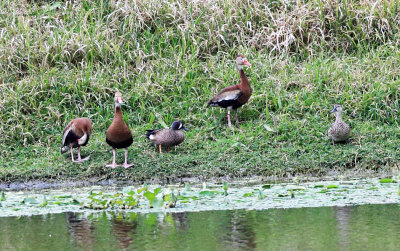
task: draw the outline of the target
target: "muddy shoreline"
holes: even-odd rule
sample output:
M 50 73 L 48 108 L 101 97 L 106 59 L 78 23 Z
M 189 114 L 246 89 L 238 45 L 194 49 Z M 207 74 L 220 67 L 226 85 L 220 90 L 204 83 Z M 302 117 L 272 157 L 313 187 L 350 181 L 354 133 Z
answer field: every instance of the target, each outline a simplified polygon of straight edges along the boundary
M 49 189 L 57 189 L 83 187 L 96 185 L 103 186 L 115 186 L 138 185 L 145 183 L 150 184 L 159 184 L 163 185 L 174 184 L 185 184 L 183 183 L 199 184 L 204 182 L 217 184 L 226 181 L 232 184 L 252 184 L 263 183 L 300 182 L 314 181 L 333 180 L 344 180 L 366 178 L 374 177 L 379 178 L 391 177 L 400 175 L 399 168 L 382 168 L 377 170 L 360 169 L 338 170 L 332 170 L 323 175 L 307 175 L 301 174 L 297 175 L 277 176 L 261 176 L 239 177 L 232 177 L 228 176 L 224 177 L 212 177 L 208 178 L 200 177 L 182 177 L 155 178 L 137 181 L 110 178 L 112 179 L 104 179 L 100 177 L 93 177 L 81 179 L 47 180 L 15 181 L 0 181 L 0 191 L 36 190 Z

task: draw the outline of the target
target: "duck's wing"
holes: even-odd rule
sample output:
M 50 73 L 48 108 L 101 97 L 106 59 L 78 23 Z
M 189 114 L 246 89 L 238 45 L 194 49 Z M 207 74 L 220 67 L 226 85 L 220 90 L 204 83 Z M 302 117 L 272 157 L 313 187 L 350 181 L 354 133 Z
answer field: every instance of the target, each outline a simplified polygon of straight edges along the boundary
M 217 94 L 208 102 L 207 106 L 220 106 L 225 107 L 230 106 L 229 104 L 237 101 L 243 94 L 241 90 L 238 86 L 231 86 L 222 90 Z

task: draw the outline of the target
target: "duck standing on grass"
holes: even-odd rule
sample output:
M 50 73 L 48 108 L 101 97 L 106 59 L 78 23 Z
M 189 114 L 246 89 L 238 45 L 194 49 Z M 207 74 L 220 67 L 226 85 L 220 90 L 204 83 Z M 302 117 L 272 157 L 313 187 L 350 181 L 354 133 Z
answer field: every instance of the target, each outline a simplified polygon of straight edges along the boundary
M 332 143 L 343 142 L 347 140 L 349 138 L 350 134 L 350 129 L 349 125 L 342 120 L 342 109 L 341 105 L 336 104 L 331 112 L 335 114 L 336 118 L 335 122 L 331 125 L 328 131 L 328 136 L 332 139 Z
M 227 87 L 222 90 L 216 95 L 208 102 L 207 107 L 212 106 L 217 106 L 222 107 L 227 109 L 228 127 L 231 127 L 231 123 L 230 112 L 232 109 L 235 110 L 243 105 L 247 103 L 252 93 L 252 89 L 246 76 L 243 70 L 243 66 L 252 66 L 243 55 L 239 55 L 236 59 L 236 63 L 240 74 L 240 84 L 235 85 Z M 239 123 L 237 114 L 236 112 L 235 119 L 237 124 Z
M 189 131 L 183 126 L 183 123 L 179 121 L 174 121 L 172 124 L 171 129 L 169 129 L 147 130 L 146 135 L 147 138 L 154 143 L 159 146 L 159 152 L 162 153 L 162 146 L 167 147 L 167 152 L 169 149 L 169 147 L 175 146 L 180 144 L 180 143 L 184 141 L 184 134 L 181 130 Z
M 90 156 L 82 159 L 81 157 L 80 150 L 81 146 L 85 146 L 88 142 L 92 130 L 92 126 L 91 121 L 87 118 L 77 118 L 70 121 L 63 131 L 63 135 L 62 142 L 61 153 L 66 153 L 70 148 L 71 158 L 73 162 L 82 162 L 88 160 Z M 74 160 L 73 152 L 73 148 L 78 148 L 78 159 Z
M 129 128 L 125 123 L 122 116 L 121 105 L 123 102 L 121 93 L 117 92 L 114 99 L 115 103 L 115 113 L 114 118 L 112 123 L 109 127 L 106 133 L 106 142 L 112 147 L 113 155 L 113 163 L 105 166 L 114 168 L 118 166 L 116 163 L 116 149 L 124 148 L 125 152 L 125 160 L 123 166 L 125 169 L 133 165 L 127 163 L 128 152 L 128 148 L 133 142 L 132 134 Z

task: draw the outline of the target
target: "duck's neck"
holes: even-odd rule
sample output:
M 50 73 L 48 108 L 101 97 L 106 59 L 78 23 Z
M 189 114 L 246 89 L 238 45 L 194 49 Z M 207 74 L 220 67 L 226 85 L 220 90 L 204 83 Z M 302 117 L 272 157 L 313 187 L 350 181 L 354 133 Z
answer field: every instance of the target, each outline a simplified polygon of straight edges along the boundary
M 341 112 L 337 112 L 336 115 L 336 122 L 338 122 L 342 121 L 342 116 Z
M 123 120 L 122 114 L 121 107 L 116 105 L 115 110 L 114 121 L 118 121 Z
M 250 84 L 249 86 L 249 82 L 244 72 L 243 68 L 240 68 L 238 69 L 240 74 L 241 85 L 242 87 L 251 89 Z

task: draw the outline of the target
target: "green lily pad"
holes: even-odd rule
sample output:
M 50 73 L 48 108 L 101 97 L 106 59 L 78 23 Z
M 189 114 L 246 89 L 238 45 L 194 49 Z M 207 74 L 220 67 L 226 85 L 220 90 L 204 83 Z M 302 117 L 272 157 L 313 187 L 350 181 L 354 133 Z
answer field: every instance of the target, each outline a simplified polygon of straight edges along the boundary
M 216 191 L 204 190 L 206 191 L 202 191 L 198 194 L 201 196 L 213 196 L 220 193 L 221 192 Z
M 398 183 L 394 180 L 389 178 L 385 178 L 383 179 L 382 179 L 378 182 L 383 183 Z
M 249 197 L 254 196 L 254 194 L 252 191 L 251 193 L 247 193 L 243 194 L 243 197 Z
M 33 198 L 27 197 L 28 198 L 24 198 L 24 201 L 23 199 L 22 204 L 38 204 L 37 200 Z

